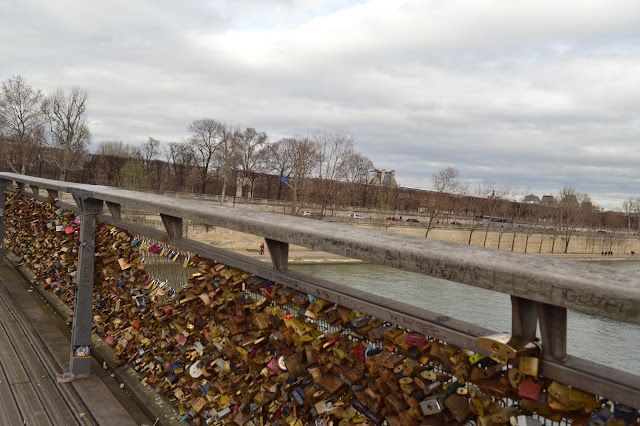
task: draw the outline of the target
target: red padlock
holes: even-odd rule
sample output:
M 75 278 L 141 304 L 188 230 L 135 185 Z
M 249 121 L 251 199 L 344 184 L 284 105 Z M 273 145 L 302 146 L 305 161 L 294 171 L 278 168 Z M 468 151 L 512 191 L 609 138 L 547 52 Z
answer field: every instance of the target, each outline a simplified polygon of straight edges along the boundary
M 522 380 L 519 386 L 518 390 L 518 394 L 520 398 L 524 398 L 536 401 L 538 400 L 541 392 L 541 385 L 528 380 Z
M 426 336 L 420 333 L 414 332 L 409 332 L 408 334 L 407 332 L 405 339 L 405 343 L 411 346 L 413 346 L 420 347 L 424 345 L 426 341 Z

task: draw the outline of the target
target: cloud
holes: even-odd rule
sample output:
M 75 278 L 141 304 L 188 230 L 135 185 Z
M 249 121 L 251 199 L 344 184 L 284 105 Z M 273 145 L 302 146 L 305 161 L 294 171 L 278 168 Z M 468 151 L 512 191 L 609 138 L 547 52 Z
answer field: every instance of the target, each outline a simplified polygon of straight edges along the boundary
M 15 4 L 0 0 L 0 55 L 11 60 L 0 63 L 0 80 L 17 73 L 45 91 L 77 85 L 89 91 L 89 119 L 95 142 L 116 139 L 138 144 L 153 136 L 165 142 L 181 140 L 190 121 L 205 117 L 265 130 L 273 139 L 324 129 L 344 129 L 356 137 L 360 151 L 373 160 L 377 167 L 396 170 L 397 181 L 408 186 L 430 188 L 430 176 L 444 165 L 455 165 L 471 183 L 487 179 L 528 189 L 542 196 L 570 184 L 610 209 L 619 207 L 622 199 L 637 195 L 637 172 L 640 99 L 640 33 L 635 17 L 640 16 L 640 3 L 632 0 L 617 1 L 614 7 L 607 1 L 429 0 L 383 1 L 241 0 L 230 2 L 115 1 L 99 4 L 89 2 L 26 0 Z

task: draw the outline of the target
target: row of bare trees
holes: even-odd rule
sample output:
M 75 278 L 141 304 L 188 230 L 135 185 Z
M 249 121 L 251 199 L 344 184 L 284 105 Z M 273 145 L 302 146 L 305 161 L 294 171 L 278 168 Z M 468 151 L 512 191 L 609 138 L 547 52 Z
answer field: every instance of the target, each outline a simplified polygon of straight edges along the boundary
M 61 88 L 46 96 L 41 90 L 30 86 L 22 76 L 14 76 L 2 82 L 0 86 L 0 138 L 2 142 L 0 146 L 2 156 L 14 172 L 24 174 L 30 165 L 44 161 L 45 147 L 54 148 L 47 153 L 56 165 L 59 173 L 59 179 L 65 180 L 68 172 L 77 158 L 83 156 L 91 139 L 89 128 L 86 122 L 87 92 L 77 87 L 72 88 L 68 94 Z
M 343 131 L 319 131 L 304 137 L 283 138 L 270 144 L 266 133 L 251 128 L 234 127 L 213 119 L 194 120 L 188 127 L 189 136 L 182 141 L 167 144 L 164 149 L 167 165 L 173 168 L 173 173 L 181 187 L 188 186 L 189 172 L 197 171 L 196 179 L 199 183 L 198 192 L 206 192 L 209 184 L 216 183 L 223 203 L 230 181 L 235 190 L 246 197 L 253 197 L 259 180 L 263 181 L 262 195 L 267 185 L 267 198 L 272 194 L 273 198 L 281 199 L 290 193 L 291 209 L 293 213 L 314 194 L 314 201 L 320 203 L 324 212 L 327 206 L 336 202 L 337 187 L 347 182 L 366 185 L 374 164 L 355 150 L 355 140 Z M 151 137 L 141 150 L 145 167 L 152 169 L 153 160 L 160 154 L 160 143 Z M 314 191 L 306 191 L 313 180 Z
M 346 132 L 326 130 L 270 142 L 266 133 L 252 128 L 243 128 L 208 118 L 195 120 L 186 127 L 187 135 L 181 141 L 164 143 L 151 137 L 141 147 L 118 141 L 101 142 L 93 154 L 86 152 L 91 136 L 87 123 L 87 92 L 76 87 L 66 94 L 61 88 L 48 95 L 30 85 L 20 76 L 14 76 L 2 82 L 0 96 L 0 154 L 6 166 L 15 172 L 130 188 L 196 192 L 221 194 L 221 203 L 230 191 L 245 197 L 287 200 L 292 214 L 308 202 L 321 205 L 321 216 L 334 204 L 420 214 L 426 221 L 426 238 L 436 224 L 449 222 L 450 218 L 464 218 L 464 225 L 469 228 L 469 244 L 478 230 L 483 229 L 485 246 L 489 230 L 483 218 L 502 217 L 514 225 L 499 229 L 500 234 L 513 233 L 512 245 L 519 234 L 530 234 L 532 228 L 542 226 L 553 231 L 553 248 L 558 238 L 563 242 L 565 252 L 575 232 L 584 227 L 614 229 L 626 220 L 622 215 L 594 208 L 587 195 L 576 193 L 573 188 L 563 188 L 558 195 L 559 202 L 551 206 L 520 203 L 526 193 L 485 180 L 473 186 L 460 181 L 460 171 L 451 165 L 431 175 L 433 191 L 393 187 L 372 186 L 370 182 L 374 164 L 356 150 L 354 138 Z M 629 199 L 623 205 L 629 233 L 633 224 L 640 232 L 640 200 Z

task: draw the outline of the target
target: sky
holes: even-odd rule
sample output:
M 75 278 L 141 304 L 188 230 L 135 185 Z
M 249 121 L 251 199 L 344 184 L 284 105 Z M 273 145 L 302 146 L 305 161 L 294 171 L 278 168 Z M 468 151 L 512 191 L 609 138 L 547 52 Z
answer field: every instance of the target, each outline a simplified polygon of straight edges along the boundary
M 372 160 L 377 169 L 395 170 L 400 186 L 431 189 L 431 175 L 450 165 L 460 170 L 460 178 L 474 187 L 487 179 L 516 193 L 557 194 L 564 187 L 572 187 L 606 209 L 620 209 L 624 199 L 640 197 L 640 3 L 636 0 L 237 0 L 113 0 L 106 2 L 70 0 L 0 0 L 0 81 L 17 74 L 46 93 L 75 86 L 88 90 L 88 120 L 94 145 L 111 139 L 139 145 L 153 137 L 164 143 L 177 142 L 188 136 L 187 127 L 194 119 L 211 118 L 236 126 L 267 132 L 272 143 L 283 137 L 303 136 L 319 130 L 338 130 L 355 137 L 358 151 Z

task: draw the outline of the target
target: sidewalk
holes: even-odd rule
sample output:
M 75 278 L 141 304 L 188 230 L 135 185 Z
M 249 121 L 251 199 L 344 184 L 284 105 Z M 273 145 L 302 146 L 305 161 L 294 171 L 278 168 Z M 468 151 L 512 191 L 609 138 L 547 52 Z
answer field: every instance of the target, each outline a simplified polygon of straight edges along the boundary
M 0 425 L 117 425 L 121 426 L 150 425 L 154 423 L 146 416 L 120 387 L 118 383 L 94 360 L 92 375 L 75 379 L 67 383 L 58 383 L 55 376 L 69 370 L 70 332 L 67 326 L 29 286 L 6 258 L 5 265 L 0 266 Z

